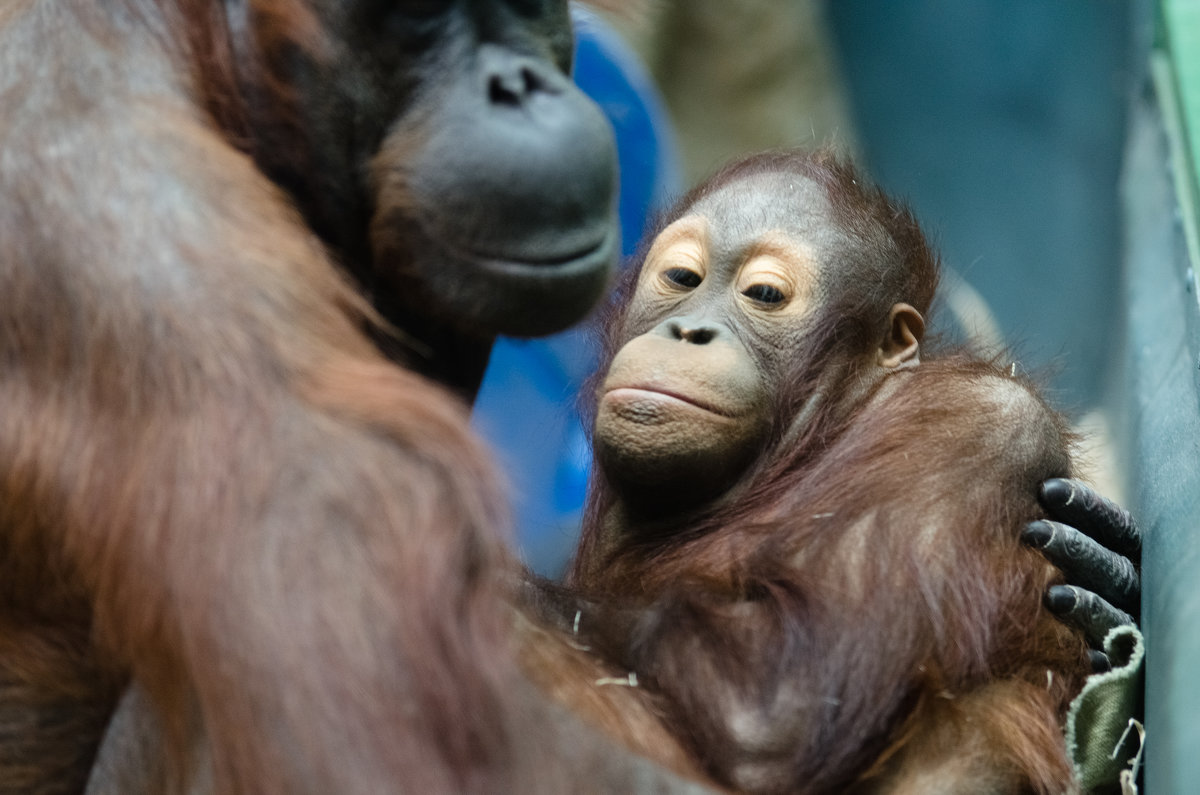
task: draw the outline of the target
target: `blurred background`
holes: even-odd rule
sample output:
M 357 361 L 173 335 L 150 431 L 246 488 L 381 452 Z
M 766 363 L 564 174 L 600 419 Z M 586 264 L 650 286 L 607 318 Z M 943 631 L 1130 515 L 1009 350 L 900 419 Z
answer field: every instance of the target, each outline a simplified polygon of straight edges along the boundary
M 626 253 L 634 248 L 650 213 L 735 155 L 771 147 L 837 144 L 891 194 L 907 198 L 942 255 L 948 272 L 933 331 L 1013 347 L 1021 367 L 1042 375 L 1054 402 L 1090 431 L 1092 476 L 1106 493 L 1120 499 L 1107 441 L 1107 415 L 1101 410 L 1115 361 L 1121 233 L 1118 185 L 1131 94 L 1143 52 L 1137 52 L 1135 32 L 1148 16 L 1127 0 L 657 0 L 610 9 L 578 8 L 577 82 L 600 103 L 617 132 L 622 174 L 621 217 Z M 529 565 L 546 576 L 558 575 L 573 546 L 588 471 L 587 441 L 574 407 L 576 394 L 593 361 L 586 328 L 548 340 L 504 340 L 497 348 L 476 408 L 476 425 L 498 451 L 515 492 L 519 545 Z

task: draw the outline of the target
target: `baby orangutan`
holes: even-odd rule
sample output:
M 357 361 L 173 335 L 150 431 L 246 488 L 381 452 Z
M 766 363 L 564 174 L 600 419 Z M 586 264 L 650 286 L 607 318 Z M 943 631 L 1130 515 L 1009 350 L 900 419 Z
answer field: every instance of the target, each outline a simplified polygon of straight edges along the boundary
M 576 619 L 577 641 L 632 676 L 646 712 L 658 716 L 694 763 L 723 786 L 752 792 L 1065 793 L 1076 789 L 1061 730 L 1066 707 L 1091 669 L 1084 637 L 1042 608 L 1043 594 L 1062 574 L 1020 539 L 1027 521 L 1045 515 L 1036 497 L 1043 480 L 1072 476 L 1071 434 L 1031 385 L 1006 368 L 958 354 L 930 355 L 920 349 L 939 266 L 913 217 L 829 154 L 762 154 L 733 165 L 685 197 L 614 301 L 594 405 L 596 473 L 581 545 L 568 582 L 588 604 Z

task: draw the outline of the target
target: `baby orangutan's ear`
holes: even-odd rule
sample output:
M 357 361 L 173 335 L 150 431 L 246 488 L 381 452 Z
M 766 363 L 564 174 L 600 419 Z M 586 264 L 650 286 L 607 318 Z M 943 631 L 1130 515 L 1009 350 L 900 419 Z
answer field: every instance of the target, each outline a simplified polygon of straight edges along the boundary
M 892 307 L 889 317 L 888 328 L 877 352 L 877 362 L 881 367 L 894 368 L 905 366 L 916 366 L 919 362 L 920 341 L 924 332 L 924 320 L 920 312 L 907 303 L 897 303 Z

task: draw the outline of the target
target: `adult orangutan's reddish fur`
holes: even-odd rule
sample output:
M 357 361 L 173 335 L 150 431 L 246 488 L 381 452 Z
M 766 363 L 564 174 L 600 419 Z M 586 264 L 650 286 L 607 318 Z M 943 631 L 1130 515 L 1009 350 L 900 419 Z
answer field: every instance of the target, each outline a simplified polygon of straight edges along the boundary
M 300 791 L 353 766 L 365 792 L 403 772 L 418 789 L 453 790 L 504 755 L 503 721 L 474 722 L 462 716 L 503 708 L 496 695 L 506 677 L 501 627 L 495 608 L 502 517 L 487 468 L 458 406 L 434 388 L 384 362 L 355 326 L 364 318 L 361 303 L 331 271 L 326 256 L 244 158 L 177 116 L 177 124 L 122 143 L 169 182 L 224 197 L 223 181 L 240 186 L 238 213 L 211 215 L 200 228 L 185 211 L 140 221 L 165 227 L 132 229 L 115 215 L 103 242 L 78 219 L 43 206 L 5 214 L 0 232 L 8 257 L 32 257 L 31 249 L 108 246 L 126 255 L 127 279 L 138 280 L 144 253 L 129 247 L 128 233 L 160 235 L 156 257 L 190 268 L 187 293 L 145 282 L 136 301 L 105 297 L 116 285 L 56 282 L 54 273 L 23 268 L 4 273 L 5 357 L 22 361 L 22 375 L 0 381 L 0 455 L 6 463 L 0 523 L 5 529 L 5 604 L 17 602 L 17 619 L 68 650 L 93 642 L 114 670 L 130 670 L 163 712 L 179 759 L 191 727 L 203 724 L 220 792 Z M 102 189 L 133 194 L 115 162 Z M 98 189 L 57 174 L 78 195 Z M 129 156 L 102 150 L 92 157 L 128 162 Z M 34 162 L 28 168 L 41 179 L 54 164 Z M 36 688 L 53 687 L 34 672 Z M 5 709 L 21 698 L 5 692 Z
M 0 557 L 0 792 L 79 792 L 119 691 L 133 683 L 135 737 L 166 744 L 153 767 L 123 771 L 148 792 L 317 793 L 567 791 L 580 776 L 620 791 L 665 784 L 655 769 L 609 746 L 532 691 L 518 674 L 511 646 L 505 509 L 486 455 L 470 432 L 464 406 L 444 389 L 386 359 L 376 344 L 398 353 L 413 339 L 392 333 L 424 309 L 425 353 L 455 333 L 464 350 L 498 331 L 434 305 L 414 275 L 433 241 L 411 220 L 417 164 L 398 159 L 436 137 L 437 91 L 414 92 L 425 78 L 451 82 L 477 59 L 403 61 L 405 47 L 434 45 L 370 18 L 408 7 L 315 0 L 116 0 L 104 3 L 17 0 L 0 7 Z M 573 102 L 554 118 L 572 190 L 584 159 L 596 196 L 579 194 L 561 219 L 552 207 L 521 230 L 478 228 L 479 218 L 452 217 L 457 256 L 476 238 L 489 256 L 533 262 L 541 280 L 576 251 L 538 250 L 570 233 L 581 239 L 573 273 L 591 274 L 551 311 L 560 316 L 582 312 L 593 283 L 602 285 L 611 217 L 611 158 L 570 149 L 599 127 L 582 129 L 564 70 L 571 51 L 565 4 L 545 5 L 538 23 L 498 2 L 466 21 L 492 25 L 484 69 L 520 68 L 528 90 L 555 89 L 537 107 Z M 498 132 L 522 144 L 496 156 L 548 153 L 521 136 L 545 133 L 510 122 L 523 114 L 520 94 L 461 77 L 484 94 L 471 108 L 498 116 Z M 493 314 L 536 323 L 539 310 L 510 297 Z M 367 301 L 399 283 L 416 284 L 415 294 L 378 301 L 386 322 Z M 479 174 L 445 162 L 442 183 Z M 102 775 L 95 791 L 133 791 Z M 458 382 L 470 392 L 472 357 Z
M 1071 475 L 1070 432 L 1027 382 L 991 364 L 952 354 L 922 355 L 920 363 L 873 375 L 870 353 L 886 333 L 887 308 L 900 301 L 927 313 L 936 282 L 936 263 L 912 217 L 827 155 L 780 154 L 752 158 L 697 189 L 663 223 L 688 216 L 703 199 L 723 191 L 755 191 L 763 175 L 782 173 L 822 185 L 832 207 L 832 222 L 858 239 L 864 249 L 819 273 L 825 292 L 790 371 L 783 374 L 767 448 L 737 483 L 735 497 L 638 527 L 612 512 L 619 495 L 602 466 L 593 488 L 583 540 L 569 582 L 589 597 L 578 639 L 636 677 L 640 687 L 699 765 L 734 788 L 768 792 L 1067 792 L 1075 787 L 1060 728 L 1065 708 L 1090 671 L 1081 635 L 1056 621 L 1041 605 L 1042 592 L 1061 575 L 1019 540 L 1020 527 L 1042 512 L 1035 499 L 1038 482 Z M 637 272 L 628 277 L 611 319 L 601 374 L 633 333 L 625 329 Z M 866 262 L 892 263 L 876 278 Z M 710 230 L 726 219 L 708 216 Z

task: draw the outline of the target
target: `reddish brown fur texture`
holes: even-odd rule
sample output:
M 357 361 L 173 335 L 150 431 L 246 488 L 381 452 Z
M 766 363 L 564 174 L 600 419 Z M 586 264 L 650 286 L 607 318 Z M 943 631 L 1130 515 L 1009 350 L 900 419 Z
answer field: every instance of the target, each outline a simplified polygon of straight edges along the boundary
M 102 103 L 83 127 L 56 131 L 53 105 L 9 131 L 10 138 L 56 132 L 57 148 L 33 146 L 4 191 L 23 199 L 1 217 L 0 354 L 7 375 L 0 383 L 0 456 L 6 464 L 0 494 L 6 622 L 58 644 L 66 660 L 93 641 L 110 681 L 129 672 L 151 693 L 180 761 L 195 726 L 202 724 L 219 792 L 353 791 L 318 785 L 345 779 L 339 771 L 357 767 L 360 792 L 402 775 L 418 790 L 477 789 L 482 770 L 503 768 L 507 752 L 502 719 L 485 722 L 464 719 L 480 712 L 503 713 L 496 695 L 507 679 L 497 577 L 503 518 L 485 459 L 466 429 L 465 412 L 434 387 L 385 363 L 362 336 L 363 307 L 274 188 L 181 100 L 166 91 L 134 139 L 103 134 L 110 113 L 137 112 Z M 94 51 L 97 72 L 152 64 L 119 64 L 105 56 L 126 35 L 85 16 L 79 34 Z M 34 647 L 5 660 L 5 688 L 48 685 L 41 673 L 25 676 Z M 78 759 L 67 757 L 59 781 L 78 781 Z M 34 12 L 24 25 L 68 24 Z M 70 83 L 55 88 L 69 94 L 93 87 Z M 5 736 L 22 730 L 6 719 Z
M 861 294 L 855 272 L 847 273 L 808 338 L 813 349 L 797 352 L 797 370 L 786 378 L 773 440 L 739 485 L 738 498 L 681 519 L 650 536 L 614 535 L 605 518 L 614 498 L 601 473 L 594 485 L 584 537 L 569 581 L 598 604 L 583 620 L 584 637 L 622 670 L 631 670 L 698 763 L 726 785 L 755 792 L 1067 792 L 1075 788 L 1060 729 L 1065 709 L 1089 671 L 1083 640 L 1041 608 L 1041 596 L 1058 572 L 1018 540 L 1021 526 L 1042 513 L 1034 496 L 1042 479 L 1071 475 L 1070 433 L 1030 384 L 989 363 L 946 352 L 884 376 L 863 392 L 864 371 L 850 360 L 879 342 L 887 307 L 900 300 L 927 311 L 936 281 L 936 262 L 912 216 L 828 156 L 764 155 L 725 173 L 686 199 L 665 221 L 683 217 L 700 196 L 751 173 L 787 169 L 825 185 L 838 222 L 874 248 L 874 257 L 893 263 L 874 294 Z M 610 321 L 606 362 L 621 344 L 622 315 L 633 273 Z M 808 421 L 799 432 L 787 432 L 801 405 Z
M 79 792 L 120 688 L 135 683 L 134 732 L 166 745 L 153 766 L 105 770 L 93 791 L 285 793 L 568 791 L 578 776 L 600 779 L 615 792 L 663 784 L 656 771 L 600 743 L 523 684 L 511 647 L 505 510 L 487 457 L 469 430 L 465 408 L 440 387 L 385 360 L 369 336 L 380 320 L 346 280 L 310 224 L 261 166 L 304 168 L 307 152 L 272 144 L 295 120 L 253 115 L 264 105 L 233 98 L 233 86 L 286 108 L 271 65 L 318 46 L 304 3 L 250 0 L 261 70 L 222 31 L 227 4 L 199 0 L 90 4 L 19 0 L 0 9 L 0 105 L 6 109 L 0 166 L 0 675 L 0 792 Z

